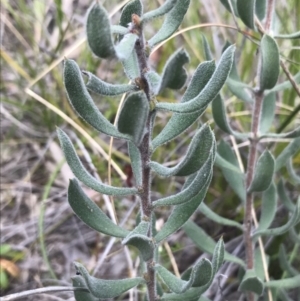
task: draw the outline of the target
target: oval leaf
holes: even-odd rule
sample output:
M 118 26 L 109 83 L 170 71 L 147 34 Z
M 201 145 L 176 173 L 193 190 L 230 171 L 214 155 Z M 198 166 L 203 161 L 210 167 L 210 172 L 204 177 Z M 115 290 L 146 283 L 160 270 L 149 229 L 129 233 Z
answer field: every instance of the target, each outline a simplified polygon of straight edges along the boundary
M 132 288 L 146 281 L 142 278 L 138 277 L 139 278 L 132 278 L 117 280 L 106 280 L 100 279 L 90 276 L 84 266 L 77 262 L 75 262 L 75 266 L 78 274 L 82 276 L 84 279 L 88 288 L 93 296 L 99 298 L 104 299 L 109 298 L 113 298 L 118 296 Z
M 245 25 L 252 29 L 255 29 L 254 21 L 255 13 L 255 4 L 256 0 L 246 0 L 248 1 L 242 0 L 237 0 L 236 3 L 239 16 Z M 259 1 L 261 0 L 257 0 Z
M 131 161 L 131 166 L 135 180 L 137 188 L 138 187 L 142 186 L 142 164 L 141 155 L 139 150 L 134 143 L 133 143 L 129 141 L 128 144 L 128 149 L 129 157 Z
M 272 93 L 268 93 L 264 98 L 262 108 L 260 121 L 259 128 L 260 133 L 266 133 L 270 128 L 273 122 L 275 116 L 276 102 L 276 95 L 273 91 Z
M 70 180 L 68 191 L 68 201 L 71 207 L 77 216 L 86 224 L 93 229 L 104 234 L 115 237 L 119 237 L 124 238 L 130 232 L 114 224 L 106 215 L 84 192 L 79 185 L 78 181 L 75 179 Z
M 252 181 L 248 189 L 249 192 L 260 192 L 264 191 L 268 189 L 272 181 L 274 173 L 275 165 L 275 161 L 273 155 L 267 150 L 265 150 L 258 159 L 257 163 L 255 167 L 254 174 Z
M 152 142 L 153 151 L 159 146 L 173 139 L 182 133 L 186 130 L 200 117 L 203 112 L 199 110 L 199 112 L 187 114 L 182 114 L 174 113 L 169 121 L 157 137 L 156 136 Z M 212 75 L 215 70 L 215 63 L 212 61 L 208 62 L 204 62 L 199 65 L 198 66 L 181 100 L 182 103 L 186 102 L 192 99 L 197 96 L 206 85 L 210 79 Z
M 147 22 L 153 19 L 161 16 L 169 12 L 174 6 L 178 0 L 166 0 L 163 4 L 156 9 L 146 13 L 142 16 L 141 21 L 143 22 Z
M 149 104 L 146 96 L 144 92 L 138 92 L 129 95 L 126 99 L 122 108 L 120 114 L 118 121 L 118 129 L 121 133 L 126 134 L 133 137 L 132 141 L 133 140 L 136 145 L 139 145 L 143 135 L 145 129 L 145 125 L 147 121 L 149 113 Z
M 275 40 L 269 35 L 265 34 L 261 41 L 261 59 L 260 82 L 260 90 L 262 91 L 266 89 L 271 89 L 275 86 L 278 79 L 279 73 L 279 52 L 277 44 Z
M 122 138 L 129 139 L 129 137 L 118 132 L 115 126 L 114 126 L 102 115 L 89 94 L 82 78 L 80 70 L 78 66 L 75 61 L 71 60 L 65 60 L 64 65 L 64 82 L 68 97 L 69 101 L 75 110 L 86 122 L 92 126 L 97 130 L 103 133 L 116 138 Z
M 118 95 L 132 91 L 136 90 L 138 89 L 136 85 L 121 84 L 117 85 L 107 83 L 103 81 L 102 80 L 91 73 L 86 71 L 83 71 L 83 75 L 84 74 L 88 76 L 88 81 L 86 84 L 87 89 L 91 91 L 100 95 L 108 95 L 112 96 L 114 95 Z
M 109 195 L 128 195 L 137 193 L 137 188 L 119 188 L 104 184 L 97 180 L 89 174 L 79 159 L 72 143 L 68 136 L 60 129 L 57 130 L 58 137 L 67 162 L 75 176 L 82 182 L 89 187 L 101 193 Z
M 154 46 L 170 37 L 178 28 L 182 22 L 183 18 L 187 11 L 190 3 L 190 0 L 178 0 L 171 10 L 167 13 L 164 22 L 159 30 L 148 42 L 150 48 L 154 47 Z
M 81 300 L 90 301 L 97 301 L 97 300 L 88 290 L 85 281 L 81 276 L 77 275 L 71 278 L 72 282 L 74 288 L 82 288 L 83 290 L 75 290 L 74 292 L 74 296 L 76 301 L 83 301 Z M 84 290 L 85 288 L 86 290 L 85 292 Z
M 121 61 L 126 75 L 129 79 L 134 80 L 139 77 L 140 77 L 140 71 L 138 63 L 137 55 L 135 51 L 130 54 L 130 56 L 125 60 L 123 60 Z
M 150 162 L 149 167 L 159 175 L 163 177 L 168 177 L 176 175 L 179 176 L 186 176 L 191 174 L 197 172 L 206 161 L 213 146 L 214 142 L 214 136 L 209 126 L 205 125 L 198 130 L 196 134 L 193 138 L 190 144 L 186 154 L 182 160 L 175 166 L 170 168 L 164 166 L 156 162 Z
M 190 113 L 201 110 L 207 107 L 210 102 L 217 96 L 224 84 L 230 72 L 233 61 L 235 46 L 229 46 L 224 52 L 216 69 L 211 78 L 203 90 L 196 97 L 189 101 L 184 103 L 175 104 L 167 103 L 158 103 L 156 108 L 160 110 L 168 110 L 180 113 Z
M 239 287 L 239 290 L 243 292 L 253 292 L 258 295 L 260 296 L 263 292 L 264 288 L 264 284 L 263 283 L 256 275 L 254 270 L 247 270 Z
M 91 49 L 94 54 L 101 58 L 109 58 L 115 56 L 115 49 L 113 43 L 111 34 L 110 23 L 106 10 L 100 5 L 98 1 L 91 7 L 88 13 L 86 28 L 87 36 L 87 40 L 89 45 Z
M 130 33 L 125 35 L 118 45 L 116 45 L 115 50 L 117 56 L 121 61 L 128 59 L 132 54 L 135 46 L 136 40 L 137 42 L 138 36 L 135 34 Z
M 125 5 L 122 11 L 120 19 L 120 25 L 126 27 L 132 22 L 132 14 L 137 14 L 135 15 L 141 16 L 143 11 L 143 6 L 141 1 L 139 0 L 133 0 L 131 1 Z

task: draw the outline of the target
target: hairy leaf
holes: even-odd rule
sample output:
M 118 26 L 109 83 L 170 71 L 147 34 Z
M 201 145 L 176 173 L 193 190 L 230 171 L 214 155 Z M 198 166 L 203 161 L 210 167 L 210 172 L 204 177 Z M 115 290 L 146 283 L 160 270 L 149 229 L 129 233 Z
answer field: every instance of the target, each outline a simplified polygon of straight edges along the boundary
M 184 292 L 191 287 L 201 287 L 209 283 L 211 279 L 212 275 L 212 265 L 210 261 L 206 259 L 203 259 L 196 263 L 193 267 L 191 272 L 188 281 L 185 281 L 179 278 L 178 278 L 161 265 L 158 264 L 154 267 L 159 276 L 168 288 L 173 292 L 179 294 Z
M 74 296 L 76 301 L 97 301 L 97 299 L 91 294 L 87 288 L 85 281 L 81 276 L 77 275 L 71 278 L 72 280 L 73 287 L 80 288 L 84 289 L 81 291 L 78 290 L 74 291 Z M 85 288 L 86 290 L 86 291 L 84 290 Z
M 75 266 L 78 274 L 82 276 L 86 283 L 88 288 L 92 295 L 98 298 L 104 299 L 109 298 L 113 298 L 118 296 L 132 288 L 146 281 L 141 277 L 124 279 L 116 280 L 106 280 L 100 279 L 90 276 L 84 266 L 77 262 L 75 262 Z
M 68 97 L 69 100 L 74 109 L 86 122 L 92 126 L 97 130 L 103 133 L 116 138 L 120 138 L 129 139 L 129 137 L 118 132 L 115 126 L 110 123 L 101 113 L 93 101 L 89 94 L 82 78 L 80 70 L 76 62 L 72 60 L 65 60 L 64 65 L 64 82 Z
M 236 227 L 241 230 L 243 230 L 243 226 L 239 223 L 233 220 L 225 218 L 219 215 L 213 211 L 203 202 L 202 202 L 199 207 L 199 209 L 205 216 L 207 218 L 219 224 L 223 225 Z
M 61 146 L 68 164 L 76 177 L 82 182 L 89 187 L 101 193 L 109 195 L 128 195 L 137 193 L 137 188 L 119 188 L 104 184 L 96 179 L 90 175 L 82 164 L 77 155 L 73 145 L 67 134 L 60 129 L 57 129 L 58 138 L 59 138 Z
M 131 165 L 132 169 L 136 184 L 137 187 L 140 187 L 142 184 L 142 164 L 140 151 L 138 149 L 133 142 L 128 142 L 128 151 L 131 162 Z
M 252 29 L 255 29 L 254 19 L 255 15 L 255 0 L 246 0 L 248 1 L 242 0 L 238 0 L 236 1 L 237 9 L 238 13 L 241 19 L 245 25 Z
M 153 19 L 161 16 L 169 12 L 179 0 L 166 0 L 163 4 L 156 9 L 146 13 L 142 16 L 141 21 L 144 23 L 149 21 Z
M 160 133 L 152 142 L 152 146 L 154 150 L 159 146 L 173 139 L 182 133 L 186 130 L 201 116 L 204 110 L 195 113 L 185 114 L 174 113 L 169 121 Z M 208 62 L 204 62 L 199 65 L 196 70 L 181 100 L 181 103 L 185 103 L 197 96 L 206 85 L 210 79 L 215 69 L 215 63 L 212 61 Z
M 153 242 L 151 238 L 147 236 L 147 234 L 149 230 L 150 224 L 149 222 L 141 221 L 136 228 L 127 235 L 122 242 L 123 245 L 131 245 L 137 248 L 140 252 L 141 256 L 145 262 L 152 258 L 153 254 L 154 246 Z
M 231 68 L 233 62 L 233 58 L 235 46 L 230 46 L 224 52 L 216 69 L 211 78 L 203 90 L 196 97 L 189 101 L 184 103 L 175 104 L 167 103 L 158 103 L 156 108 L 160 110 L 168 110 L 173 111 L 179 113 L 190 113 L 201 110 L 207 107 L 210 102 L 217 96 L 225 82 L 227 78 Z
M 125 73 L 129 79 L 133 80 L 139 77 L 140 77 L 140 73 L 137 56 L 136 52 L 134 51 L 126 60 L 122 60 L 122 63 Z
M 279 52 L 277 44 L 275 40 L 269 35 L 265 34 L 261 41 L 261 58 L 260 83 L 260 90 L 262 91 L 266 89 L 272 89 L 276 84 L 279 74 Z
M 161 76 L 154 71 L 152 70 L 150 70 L 146 72 L 145 71 L 144 75 L 151 89 L 156 96 L 158 94 L 161 83 Z
M 111 32 L 116 34 L 123 35 L 124 35 L 130 32 L 129 28 L 119 25 L 111 25 Z
M 282 179 L 280 179 L 277 185 L 277 191 L 279 198 L 282 203 L 286 208 L 290 212 L 294 212 L 295 208 L 295 206 L 293 202 L 291 200 L 287 194 L 287 192 L 285 188 L 284 183 Z
M 266 133 L 270 128 L 273 122 L 275 114 L 276 104 L 276 97 L 275 93 L 268 93 L 264 98 L 262 108 L 260 121 L 259 128 L 260 133 Z
M 187 73 L 185 69 L 184 70 L 183 65 L 189 62 L 189 57 L 187 52 L 183 49 L 180 49 L 173 54 L 171 56 L 166 63 L 163 71 L 161 83 L 159 88 L 158 93 L 162 92 L 165 88 L 176 89 L 181 89 L 185 83 L 187 79 Z
M 265 18 L 266 12 L 266 0 L 256 0 L 255 3 L 255 12 L 257 16 L 261 21 Z
M 272 288 L 277 288 L 288 289 L 299 288 L 300 279 L 300 275 L 298 275 L 291 278 L 281 279 L 283 280 L 272 280 L 266 283 L 265 282 L 265 287 Z
M 290 34 L 276 34 L 275 33 L 274 38 L 279 39 L 299 39 L 300 37 L 300 31 Z
M 295 184 L 295 185 L 300 184 L 300 176 L 298 175 L 297 174 L 293 166 L 293 161 L 292 157 L 290 157 L 286 165 L 289 175 L 291 179 Z
M 114 57 L 116 54 L 112 39 L 110 26 L 110 22 L 106 11 L 97 1 L 91 8 L 88 13 L 86 28 L 87 36 L 87 40 L 89 45 L 91 49 L 94 54 L 101 58 L 107 58 Z
M 183 229 L 188 236 L 189 236 L 199 249 L 206 253 L 213 254 L 214 250 L 216 246 L 216 242 L 201 228 L 193 222 L 192 221 L 188 221 L 183 227 Z M 227 261 L 233 262 L 243 267 L 245 265 L 244 261 L 233 255 L 225 251 L 224 252 L 224 259 Z
M 280 154 L 276 159 L 276 163 L 275 170 L 276 171 L 280 170 L 286 163 L 290 157 L 291 157 L 297 152 L 300 150 L 300 136 L 299 138 L 293 139 L 289 144 Z
M 270 93 L 274 92 L 283 91 L 283 90 L 292 88 L 292 85 L 290 81 L 288 80 L 286 81 L 276 85 L 275 87 L 270 90 L 267 90 L 266 92 L 267 94 Z M 296 84 L 300 84 L 300 72 L 299 72 L 294 75 L 293 74 L 293 78 Z
M 268 189 L 272 181 L 274 173 L 275 165 L 275 160 L 272 154 L 267 150 L 265 150 L 258 159 L 257 163 L 255 167 L 254 174 L 252 181 L 249 188 L 248 189 L 249 192 L 260 192 L 264 191 Z
M 264 289 L 264 285 L 262 281 L 256 275 L 255 271 L 251 269 L 252 270 L 247 270 L 239 287 L 239 290 L 243 292 L 253 292 L 258 295 L 260 295 L 262 294 Z
M 232 13 L 234 13 L 235 16 L 239 17 L 238 11 L 237 8 L 237 0 L 220 0 L 220 1 L 228 11 Z M 229 1 L 231 2 L 233 8 L 233 12 L 232 11 L 230 6 Z
M 190 2 L 190 0 L 178 0 L 173 7 L 166 15 L 165 19 L 161 27 L 157 33 L 148 41 L 150 48 L 154 47 L 154 46 L 170 37 L 178 28 L 180 25 L 188 9 Z
M 164 166 L 156 162 L 150 162 L 149 167 L 159 175 L 164 177 L 168 177 L 176 175 L 179 176 L 186 176 L 191 174 L 197 172 L 207 159 L 212 148 L 214 143 L 214 136 L 209 126 L 204 124 L 197 132 L 193 138 L 190 144 L 186 154 L 182 160 L 175 166 L 170 168 Z
M 193 179 L 192 183 L 186 187 L 185 188 L 184 186 L 182 191 L 174 195 L 163 198 L 153 202 L 153 207 L 172 205 L 177 205 L 182 204 L 186 202 L 188 202 L 194 197 L 200 193 L 205 186 L 209 178 L 211 178 L 213 162 L 212 161 L 212 155 L 210 155 L 210 156 L 205 163 L 201 168 L 197 174 Z
M 213 60 L 213 58 L 209 44 L 205 36 L 203 34 L 202 37 L 202 44 L 203 48 L 204 56 L 207 61 L 209 61 Z
M 138 38 L 139 37 L 135 34 L 129 33 L 128 35 L 127 33 L 115 48 L 115 51 L 118 58 L 123 61 L 128 59 L 132 54 L 134 49 L 135 43 Z
M 125 5 L 122 11 L 120 19 L 120 25 L 125 26 L 123 27 L 128 27 L 129 23 L 133 22 L 132 21 L 132 14 L 137 14 L 135 15 L 141 16 L 143 12 L 143 6 L 141 1 L 139 0 L 133 0 L 131 1 Z
M 145 125 L 147 121 L 149 112 L 149 104 L 146 96 L 144 92 L 138 92 L 129 95 L 126 99 L 121 110 L 120 115 L 118 121 L 118 129 L 121 133 L 126 134 L 132 137 L 133 142 L 138 146 L 143 136 Z
M 115 84 L 117 85 L 107 83 L 96 77 L 96 76 L 89 72 L 83 70 L 83 74 L 88 76 L 88 81 L 86 84 L 87 89 L 95 93 L 102 95 L 118 95 L 132 91 L 137 90 L 137 86 L 135 85 L 121 84 Z

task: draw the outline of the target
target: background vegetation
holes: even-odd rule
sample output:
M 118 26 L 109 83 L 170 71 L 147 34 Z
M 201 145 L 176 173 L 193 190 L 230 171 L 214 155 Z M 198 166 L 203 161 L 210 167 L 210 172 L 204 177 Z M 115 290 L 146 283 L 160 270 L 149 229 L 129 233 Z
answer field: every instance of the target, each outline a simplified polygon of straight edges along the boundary
M 74 216 L 66 200 L 66 189 L 72 174 L 65 162 L 56 137 L 56 125 L 64 128 L 76 139 L 83 159 L 92 173 L 98 173 L 101 179 L 108 182 L 113 178 L 116 185 L 124 183 L 130 184 L 130 175 L 126 146 L 119 141 L 112 141 L 93 131 L 77 117 L 70 107 L 64 90 L 62 78 L 62 61 L 64 57 L 74 58 L 82 69 L 88 70 L 109 82 L 124 82 L 122 66 L 112 61 L 102 61 L 92 56 L 85 40 L 84 26 L 86 11 L 92 1 L 88 0 L 80 1 L 59 0 L 47 1 L 38 0 L 34 1 L 2 1 L 1 18 L 1 180 L 1 267 L 0 271 L 1 295 L 54 284 L 67 285 L 74 272 L 72 261 L 83 261 L 88 268 L 95 268 L 96 275 L 106 278 L 136 275 L 137 258 L 132 261 L 119 242 L 91 230 Z M 203 59 L 202 34 L 206 36 L 217 60 L 226 41 L 237 44 L 238 71 L 243 81 L 253 83 L 256 73 L 256 45 L 232 28 L 236 26 L 231 16 L 218 1 L 193 1 L 181 28 L 196 27 L 180 34 L 166 43 L 151 55 L 151 62 L 160 72 L 165 61 L 175 49 L 184 46 L 190 55 L 191 61 L 187 68 L 191 73 Z M 217 167 L 205 203 L 218 214 L 242 223 L 243 209 L 238 198 L 228 184 Z M 170 256 L 173 270 L 181 272 L 200 255 L 199 248 L 180 231 L 171 237 L 161 250 L 162 259 Z M 276 105 L 276 119 L 273 127 L 274 133 L 293 129 L 300 124 L 300 100 L 293 88 L 277 94 Z M 294 244 L 287 234 L 267 240 L 264 248 L 270 259 L 270 275 L 274 280 L 285 277 L 278 256 L 280 245 L 285 242 L 288 260 L 295 266 L 300 263 L 298 244 Z M 242 235 L 231 227 L 217 225 L 200 213 L 196 213 L 193 220 L 217 240 L 222 234 L 228 250 L 243 259 Z M 300 1 L 276 2 L 277 26 L 279 33 L 295 33 L 300 27 Z M 249 107 L 235 97 L 225 88 L 223 92 L 232 127 L 242 132 L 249 130 L 251 113 Z M 240 294 L 237 290 L 237 268 L 232 266 L 224 273 L 228 278 L 213 287 L 210 293 L 220 296 L 214 300 L 239 300 Z M 300 44 L 299 39 L 279 41 L 279 48 L 291 73 L 296 74 L 300 69 Z M 179 138 L 156 151 L 156 159 L 161 162 L 167 158 L 175 163 L 184 153 L 187 141 Z M 137 209 L 135 199 L 115 199 L 119 221 L 133 225 Z M 216 141 L 223 140 L 230 144 L 242 166 L 247 161 L 248 143 L 239 144 L 234 137 L 225 134 L 215 126 Z M 161 195 L 166 195 L 181 188 L 182 183 L 158 178 L 154 181 L 155 189 Z M 111 100 L 102 97 L 98 104 L 102 111 L 113 122 L 117 112 L 119 99 Z M 118 22 L 120 9 L 125 1 L 102 1 L 113 19 Z M 289 197 L 294 201 L 299 194 L 299 186 L 295 186 L 285 170 L 281 176 L 287 183 Z M 73 300 L 72 293 L 38 296 L 36 300 Z M 286 222 L 287 211 L 280 203 L 277 211 L 276 226 Z M 273 141 L 267 141 L 269 147 L 277 146 L 272 152 L 277 156 L 290 140 L 284 139 L 275 145 Z M 176 92 L 166 91 L 159 100 L 175 101 L 183 91 Z M 109 199 L 90 192 L 92 198 L 110 210 Z M 202 122 L 208 122 L 214 127 L 211 108 L 201 118 Z M 164 1 L 144 1 L 147 10 L 155 7 Z M 300 171 L 300 153 L 293 158 L 294 169 Z M 290 297 L 296 301 L 300 294 L 295 289 Z M 147 28 L 150 34 L 161 25 L 159 19 L 154 28 Z M 190 128 L 188 137 L 192 138 L 196 128 Z M 286 76 L 281 70 L 280 81 L 287 81 Z M 165 117 L 158 115 L 158 120 L 165 125 Z M 161 131 L 158 125 L 154 131 Z M 238 23 L 244 31 L 243 23 Z M 256 207 L 259 214 L 259 202 Z M 33 296 L 27 300 L 35 300 Z

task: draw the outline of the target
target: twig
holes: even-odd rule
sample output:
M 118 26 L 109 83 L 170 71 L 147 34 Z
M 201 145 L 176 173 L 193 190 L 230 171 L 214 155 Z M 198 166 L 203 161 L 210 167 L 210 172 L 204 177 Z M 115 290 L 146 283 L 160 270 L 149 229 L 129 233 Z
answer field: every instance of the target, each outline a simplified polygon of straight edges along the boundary
M 296 82 L 295 81 L 292 75 L 289 71 L 287 67 L 283 61 L 284 60 L 280 59 L 280 66 L 281 66 L 283 70 L 290 82 L 294 89 L 300 98 L 300 89 Z

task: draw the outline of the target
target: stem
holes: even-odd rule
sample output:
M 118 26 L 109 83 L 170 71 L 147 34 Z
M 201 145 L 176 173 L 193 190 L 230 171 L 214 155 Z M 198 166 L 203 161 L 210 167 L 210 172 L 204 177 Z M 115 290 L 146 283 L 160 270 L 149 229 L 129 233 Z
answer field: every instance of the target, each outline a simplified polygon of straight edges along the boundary
M 272 17 L 274 9 L 275 0 L 268 0 L 267 8 L 266 19 L 265 28 L 264 28 L 266 32 L 269 32 L 272 20 Z
M 147 235 L 153 240 L 152 225 L 152 212 L 153 210 L 151 204 L 151 171 L 149 165 L 151 153 L 150 147 L 152 127 L 152 118 L 156 111 L 151 111 L 148 117 L 145 130 L 145 134 L 139 147 L 140 155 L 141 153 L 142 169 L 142 187 L 140 194 L 142 215 L 142 219 L 150 221 L 150 226 Z M 135 46 L 135 50 L 137 55 L 139 66 L 141 76 L 137 80 L 139 85 L 144 91 L 150 104 L 151 98 L 151 93 L 150 88 L 144 74 L 148 69 L 148 60 L 145 51 L 145 43 L 142 26 L 138 15 L 132 15 L 132 22 L 134 25 L 134 31 L 138 36 Z M 151 258 L 146 262 L 147 270 L 146 276 L 145 276 L 147 288 L 148 301 L 156 301 L 156 276 L 154 268 L 154 251 L 153 249 Z

